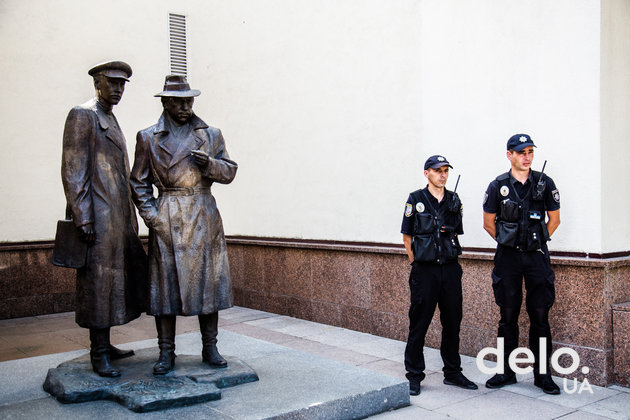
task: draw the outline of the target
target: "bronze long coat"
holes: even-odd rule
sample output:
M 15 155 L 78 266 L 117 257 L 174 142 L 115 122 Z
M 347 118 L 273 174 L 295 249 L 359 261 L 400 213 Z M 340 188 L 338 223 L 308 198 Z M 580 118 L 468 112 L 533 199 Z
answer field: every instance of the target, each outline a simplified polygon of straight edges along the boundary
M 209 314 L 232 306 L 231 281 L 222 221 L 209 187 L 215 182 L 227 184 L 234 179 L 238 165 L 230 159 L 220 130 L 209 126 L 194 114 L 188 122 L 187 134 L 182 138 L 172 132 L 170 118 L 164 112 L 157 124 L 138 132 L 135 159 L 131 177 L 132 193 L 140 214 L 149 228 L 149 313 L 153 315 L 188 315 Z M 210 155 L 207 167 L 199 168 L 190 153 L 193 149 L 201 149 Z M 159 196 L 155 198 L 153 192 L 153 184 L 158 188 Z
M 124 324 L 138 317 L 146 308 L 146 255 L 137 233 L 138 226 L 128 181 L 130 173 L 125 138 L 114 115 L 104 111 L 95 98 L 72 109 L 67 118 L 63 135 L 62 178 L 66 198 L 76 226 L 92 223 L 95 231 L 95 242 L 88 250 L 86 266 L 77 270 L 76 295 L 76 322 L 84 328 L 103 328 Z

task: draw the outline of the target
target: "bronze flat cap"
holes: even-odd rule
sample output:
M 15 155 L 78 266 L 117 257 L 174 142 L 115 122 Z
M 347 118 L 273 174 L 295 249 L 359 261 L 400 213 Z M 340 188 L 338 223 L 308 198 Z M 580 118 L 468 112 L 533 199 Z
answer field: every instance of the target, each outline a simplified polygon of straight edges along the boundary
M 89 76 L 94 76 L 98 74 L 102 74 L 110 78 L 121 78 L 128 82 L 132 74 L 132 70 L 130 66 L 126 63 L 121 61 L 111 61 L 98 64 L 91 68 L 88 72 Z

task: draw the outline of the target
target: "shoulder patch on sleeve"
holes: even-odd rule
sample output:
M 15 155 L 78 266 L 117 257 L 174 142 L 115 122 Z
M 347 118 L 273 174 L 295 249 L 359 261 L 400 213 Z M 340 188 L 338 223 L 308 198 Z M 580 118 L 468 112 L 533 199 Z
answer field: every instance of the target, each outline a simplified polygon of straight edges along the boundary
M 488 192 L 484 193 L 483 202 L 482 204 L 485 205 L 488 199 L 488 193 L 486 193 Z
M 413 207 L 410 203 L 406 203 L 405 212 L 405 217 L 410 217 L 412 214 Z
M 554 200 L 556 203 L 560 203 L 560 195 L 558 189 L 554 189 L 552 192 L 552 196 Z

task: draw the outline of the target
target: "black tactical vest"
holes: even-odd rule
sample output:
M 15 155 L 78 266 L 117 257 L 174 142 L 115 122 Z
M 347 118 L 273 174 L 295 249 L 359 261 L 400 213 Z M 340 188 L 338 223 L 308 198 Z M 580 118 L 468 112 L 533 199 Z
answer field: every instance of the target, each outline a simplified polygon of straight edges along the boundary
M 525 251 L 534 251 L 543 248 L 549 237 L 545 221 L 546 214 L 544 198 L 547 176 L 533 170 L 533 181 L 523 198 L 519 197 L 510 182 L 510 176 L 509 172 L 496 177 L 498 199 L 499 203 L 496 220 L 496 239 L 499 244 Z
M 434 262 L 442 264 L 450 260 L 455 260 L 462 251 L 455 230 L 462 220 L 461 202 L 456 193 L 445 190 L 446 206 L 438 206 L 437 210 L 431 205 L 426 188 L 413 194 L 415 203 L 413 209 L 414 225 L 412 247 L 415 262 Z

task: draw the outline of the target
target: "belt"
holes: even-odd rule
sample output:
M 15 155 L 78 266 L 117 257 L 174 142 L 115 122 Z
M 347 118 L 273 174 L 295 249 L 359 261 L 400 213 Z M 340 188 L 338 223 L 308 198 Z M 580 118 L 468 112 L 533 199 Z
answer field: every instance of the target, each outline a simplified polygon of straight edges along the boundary
M 542 252 L 544 255 L 544 253 L 542 250 L 542 248 L 540 248 L 533 250 L 526 250 L 528 249 L 524 246 L 517 245 L 514 247 L 512 247 L 510 248 L 520 253 L 538 252 Z M 506 247 L 509 248 L 511 247 Z
M 159 196 L 186 196 L 206 194 L 210 194 L 210 187 L 173 187 L 171 188 L 167 188 L 159 189 Z

